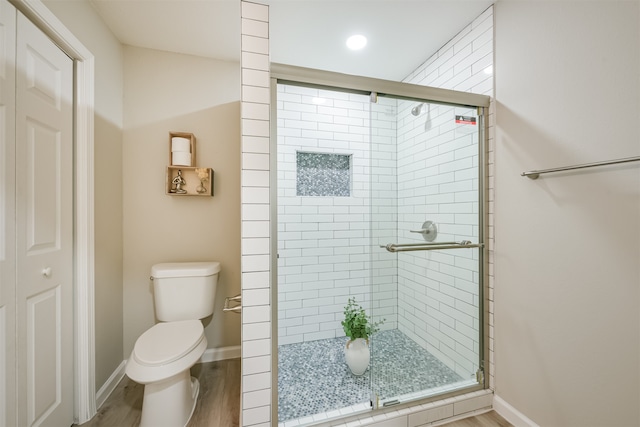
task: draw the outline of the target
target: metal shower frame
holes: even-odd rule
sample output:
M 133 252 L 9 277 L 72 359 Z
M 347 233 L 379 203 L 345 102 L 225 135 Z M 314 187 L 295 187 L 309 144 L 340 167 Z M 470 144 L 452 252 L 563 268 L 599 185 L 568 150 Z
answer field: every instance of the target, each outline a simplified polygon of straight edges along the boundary
M 489 388 L 489 335 L 488 270 L 487 266 L 489 248 L 485 241 L 488 229 L 487 212 L 488 201 L 486 184 L 488 180 L 487 152 L 488 148 L 488 113 L 490 102 L 489 96 L 412 84 L 351 75 L 274 63 L 271 63 L 270 71 L 271 79 L 271 88 L 270 171 L 270 187 L 271 255 L 271 297 L 272 323 L 271 340 L 272 420 L 278 420 L 278 306 L 277 283 L 278 269 L 277 254 L 277 167 L 277 156 L 273 155 L 277 149 L 277 84 L 281 83 L 300 86 L 326 89 L 368 95 L 373 100 L 379 95 L 438 104 L 455 105 L 476 108 L 482 119 L 479 131 L 478 157 L 478 175 L 481 203 L 479 203 L 479 242 L 472 246 L 480 248 L 479 257 L 479 275 L 481 279 L 479 317 L 482 328 L 479 338 L 480 342 L 479 367 L 483 375 L 478 375 L 479 385 L 444 394 L 394 406 L 386 410 L 396 410 L 400 408 L 442 399 L 468 392 Z M 380 407 L 376 412 L 384 412 L 386 408 Z M 453 242 L 457 248 L 461 242 Z

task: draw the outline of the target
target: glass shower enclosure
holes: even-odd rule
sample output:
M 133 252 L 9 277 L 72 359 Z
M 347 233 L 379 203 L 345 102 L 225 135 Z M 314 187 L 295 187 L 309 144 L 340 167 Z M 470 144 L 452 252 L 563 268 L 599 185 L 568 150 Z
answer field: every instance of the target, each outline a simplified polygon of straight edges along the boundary
M 483 248 L 484 107 L 473 102 L 443 102 L 443 98 L 465 99 L 464 94 L 435 90 L 435 99 L 420 96 L 422 89 L 400 84 L 400 94 L 383 94 L 346 85 L 339 87 L 287 80 L 274 83 L 276 136 L 274 147 L 277 195 L 277 266 L 274 285 L 277 311 L 277 374 L 278 420 L 281 425 L 312 425 L 327 420 L 413 401 L 431 399 L 484 387 Z M 371 322 L 379 323 L 379 330 L 368 338 L 369 364 L 363 375 L 354 375 L 345 362 L 346 335 L 342 323 L 349 298 L 361 306 Z

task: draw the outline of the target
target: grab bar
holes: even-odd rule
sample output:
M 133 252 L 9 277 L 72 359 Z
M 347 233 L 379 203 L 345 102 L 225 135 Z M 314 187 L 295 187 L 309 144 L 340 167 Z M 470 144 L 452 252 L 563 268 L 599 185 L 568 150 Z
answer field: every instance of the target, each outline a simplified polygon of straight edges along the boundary
M 465 240 L 458 242 L 447 242 L 427 243 L 405 244 L 394 244 L 380 245 L 380 248 L 384 248 L 390 252 L 418 251 L 429 250 L 454 249 L 467 248 L 477 248 L 484 247 L 483 243 L 474 244 L 470 241 Z
M 241 302 L 241 294 L 240 294 L 233 297 L 229 297 L 225 298 L 225 304 L 224 302 L 223 312 L 233 312 L 238 313 L 240 312 L 242 308 L 241 304 L 237 305 L 233 307 L 229 307 L 229 304 L 231 301 L 236 302 Z

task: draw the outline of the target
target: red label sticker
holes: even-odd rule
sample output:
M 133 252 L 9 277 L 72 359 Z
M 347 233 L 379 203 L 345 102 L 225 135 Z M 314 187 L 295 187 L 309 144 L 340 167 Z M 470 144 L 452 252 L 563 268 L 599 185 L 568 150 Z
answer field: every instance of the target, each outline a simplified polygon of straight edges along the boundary
M 463 116 L 457 115 L 456 114 L 455 119 L 456 124 L 465 124 L 476 125 L 476 117 L 468 116 Z

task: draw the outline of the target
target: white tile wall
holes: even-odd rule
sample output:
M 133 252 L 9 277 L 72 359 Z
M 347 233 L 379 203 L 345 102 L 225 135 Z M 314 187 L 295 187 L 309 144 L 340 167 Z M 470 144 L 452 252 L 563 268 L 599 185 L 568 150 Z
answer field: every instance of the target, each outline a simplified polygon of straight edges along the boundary
M 493 77 L 492 73 L 493 55 L 493 7 L 490 7 L 406 78 L 404 82 L 488 95 L 493 95 Z
M 242 346 L 242 401 L 241 426 L 268 427 L 271 423 L 271 311 L 269 274 L 270 270 L 270 247 L 269 162 L 269 122 L 270 100 L 268 28 L 268 6 L 242 1 L 241 8 L 242 54 L 241 58 L 242 80 L 241 122 L 242 126 L 242 168 L 241 183 L 242 223 Z
M 488 233 L 486 240 L 488 244 L 488 286 L 486 286 L 488 294 L 488 307 L 485 306 L 485 311 L 488 315 L 489 325 L 489 386 L 493 391 L 495 384 L 494 339 L 494 298 L 493 294 L 494 288 L 494 243 L 495 239 L 494 228 L 494 200 L 495 188 L 494 184 L 495 158 L 494 150 L 495 144 L 494 136 L 495 122 L 495 104 L 493 96 L 489 108 L 489 123 L 487 157 L 488 168 L 487 169 L 487 211 Z

